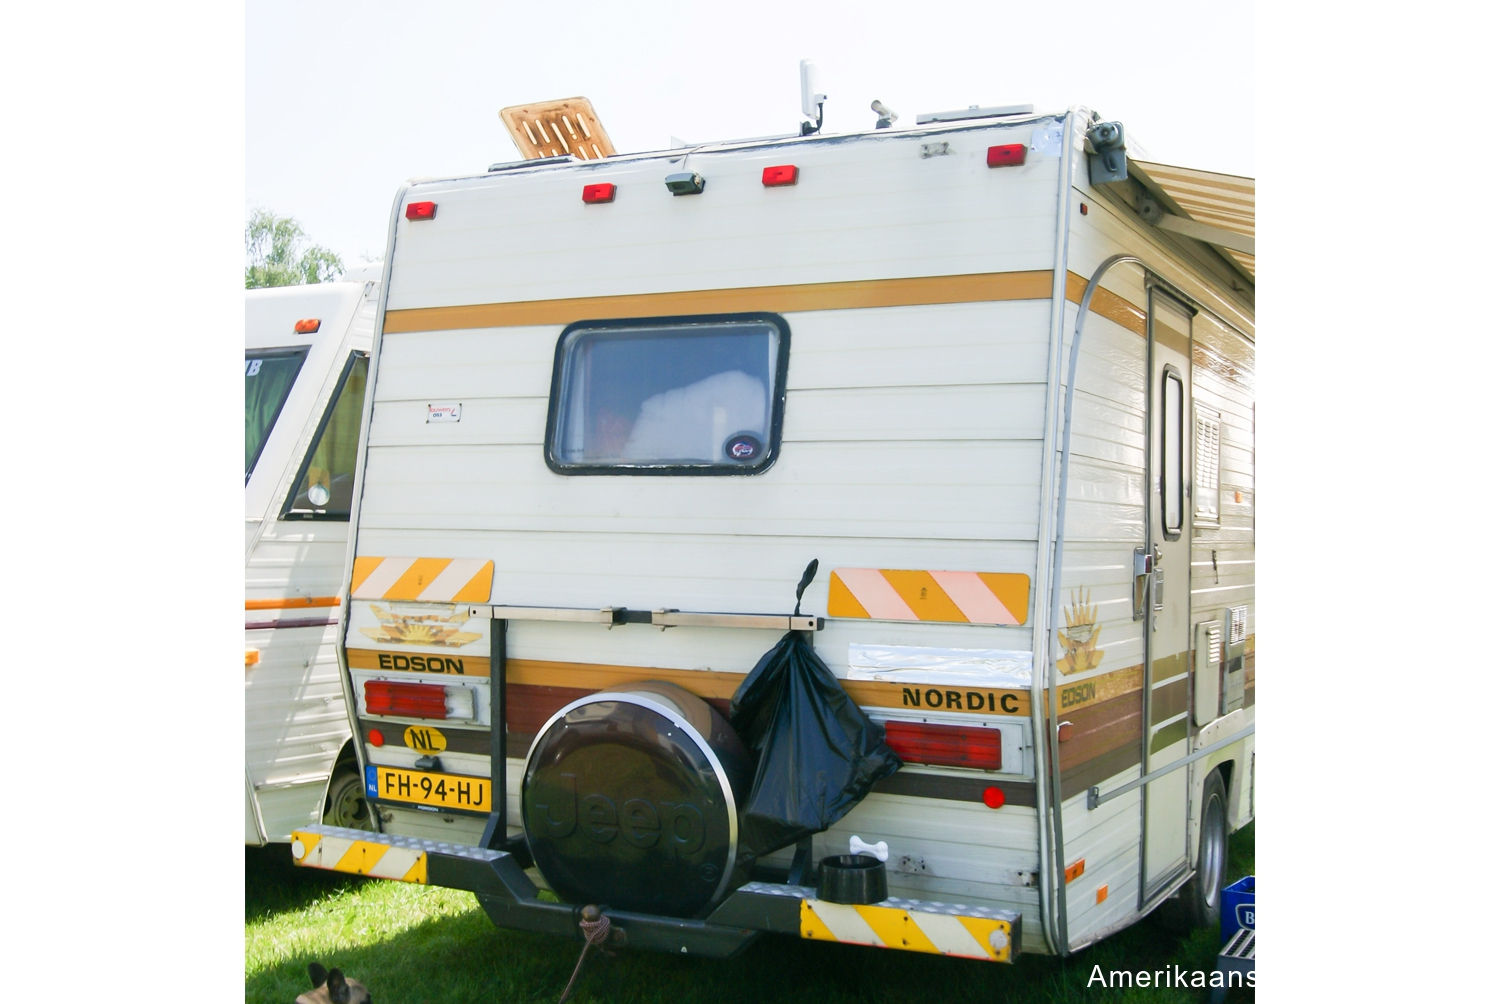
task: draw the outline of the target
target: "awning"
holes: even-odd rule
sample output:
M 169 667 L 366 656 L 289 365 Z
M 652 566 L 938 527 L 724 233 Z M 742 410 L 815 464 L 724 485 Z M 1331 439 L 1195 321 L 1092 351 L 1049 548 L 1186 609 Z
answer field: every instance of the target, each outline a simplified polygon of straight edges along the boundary
M 1129 160 L 1130 175 L 1144 187 L 1157 202 L 1161 212 L 1159 218 L 1146 217 L 1160 227 L 1210 244 L 1235 263 L 1249 279 L 1254 280 L 1255 179 L 1136 160 Z

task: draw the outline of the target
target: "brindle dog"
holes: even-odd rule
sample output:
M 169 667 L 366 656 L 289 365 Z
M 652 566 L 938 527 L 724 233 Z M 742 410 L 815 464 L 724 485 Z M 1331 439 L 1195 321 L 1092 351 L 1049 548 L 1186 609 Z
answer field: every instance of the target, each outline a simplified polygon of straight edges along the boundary
M 372 997 L 364 985 L 355 980 L 347 980 L 338 968 L 328 971 L 314 961 L 308 968 L 315 989 L 297 996 L 295 1004 L 372 1004 Z

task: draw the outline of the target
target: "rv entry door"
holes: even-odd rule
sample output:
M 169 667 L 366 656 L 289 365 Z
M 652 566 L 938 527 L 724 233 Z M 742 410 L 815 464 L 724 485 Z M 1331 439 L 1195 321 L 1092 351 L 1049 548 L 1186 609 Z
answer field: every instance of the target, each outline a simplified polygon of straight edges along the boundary
M 1148 291 L 1147 355 L 1148 361 L 1148 485 L 1146 549 L 1151 558 L 1144 622 L 1145 679 L 1143 688 L 1144 758 L 1146 774 L 1182 760 L 1188 753 L 1189 676 L 1190 672 L 1189 578 L 1191 537 L 1188 519 L 1188 467 L 1186 429 L 1190 396 L 1191 308 L 1154 284 Z M 1146 784 L 1143 802 L 1142 905 L 1181 876 L 1188 867 L 1189 770 L 1185 764 Z

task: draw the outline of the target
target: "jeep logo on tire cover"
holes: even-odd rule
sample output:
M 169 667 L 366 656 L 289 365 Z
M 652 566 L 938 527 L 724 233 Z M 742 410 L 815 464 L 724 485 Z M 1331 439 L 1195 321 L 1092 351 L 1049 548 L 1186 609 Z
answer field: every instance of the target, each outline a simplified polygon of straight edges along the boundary
M 529 756 L 521 793 L 523 827 L 536 864 L 554 890 L 568 902 L 606 905 L 621 909 L 683 917 L 705 912 L 725 890 L 736 852 L 737 823 L 735 797 L 742 749 L 719 750 L 657 693 L 614 692 L 582 699 L 563 709 L 541 730 Z M 723 727 L 712 729 L 721 748 L 732 733 L 706 704 L 701 705 Z M 684 701 L 702 702 L 683 691 Z

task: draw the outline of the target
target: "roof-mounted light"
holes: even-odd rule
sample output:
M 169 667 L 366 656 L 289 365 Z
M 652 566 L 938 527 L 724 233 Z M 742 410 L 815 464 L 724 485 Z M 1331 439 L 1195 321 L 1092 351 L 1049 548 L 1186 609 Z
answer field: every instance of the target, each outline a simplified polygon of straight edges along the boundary
M 409 203 L 405 209 L 405 217 L 409 220 L 430 220 L 435 218 L 436 208 L 436 203 L 429 201 Z
M 597 183 L 584 186 L 582 190 L 582 201 L 586 204 L 593 204 L 610 203 L 615 199 L 616 185 L 609 183 Z
M 764 168 L 762 174 L 762 182 L 765 187 L 777 187 L 795 185 L 798 177 L 798 167 L 794 165 L 777 165 Z
M 1028 147 L 1024 144 L 1008 144 L 987 148 L 987 167 L 1015 166 L 1024 164 Z

